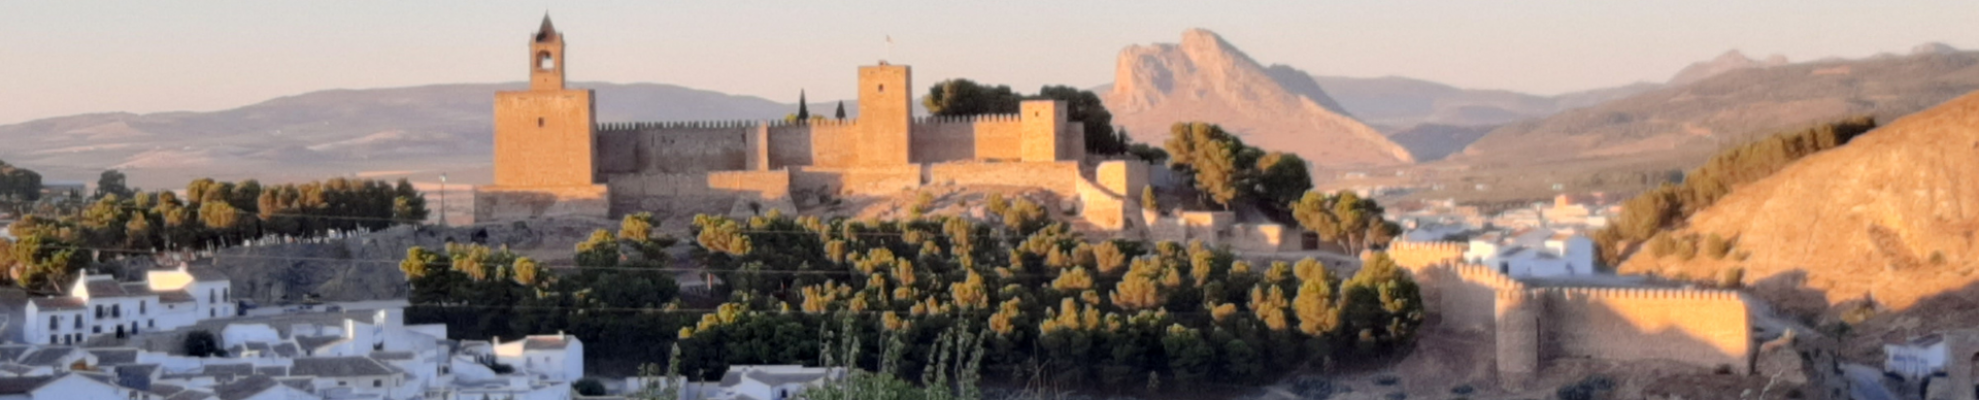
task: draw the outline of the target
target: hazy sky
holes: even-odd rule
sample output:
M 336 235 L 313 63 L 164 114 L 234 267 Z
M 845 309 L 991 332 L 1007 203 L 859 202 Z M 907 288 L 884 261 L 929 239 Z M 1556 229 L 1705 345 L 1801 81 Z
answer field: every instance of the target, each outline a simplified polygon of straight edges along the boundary
M 853 97 L 855 67 L 884 59 L 916 67 L 916 87 L 954 76 L 1007 85 L 1029 93 L 1045 83 L 1088 87 L 1111 82 L 1117 53 L 1124 45 L 1176 41 L 1185 27 L 1211 28 L 1264 64 L 1288 64 L 1319 75 L 1408 76 L 1462 86 L 1550 94 L 1644 81 L 1664 81 L 1680 67 L 1737 48 L 1755 58 L 1780 53 L 1797 62 L 1831 56 L 1860 57 L 1934 41 L 1972 50 L 1980 27 L 1980 8 L 1974 0 L 1868 1 L 1585 1 L 1287 1 L 713 2 L 597 1 L 569 4 L 540 1 L 426 2 L 10 2 L 0 21 L 0 124 L 84 112 L 218 110 L 315 90 L 525 80 L 527 64 L 526 40 L 546 10 L 569 39 L 569 78 L 582 81 L 658 82 L 792 102 L 802 88 L 815 100 Z

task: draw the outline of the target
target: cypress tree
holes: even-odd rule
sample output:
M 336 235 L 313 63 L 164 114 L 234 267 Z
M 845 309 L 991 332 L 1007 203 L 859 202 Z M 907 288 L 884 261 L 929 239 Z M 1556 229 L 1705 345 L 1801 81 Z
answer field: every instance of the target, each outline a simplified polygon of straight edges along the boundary
M 810 117 L 804 91 L 802 89 L 800 95 L 799 108 L 797 114 L 797 119 L 800 121 L 807 121 Z
M 843 105 L 843 101 L 839 101 L 837 104 L 837 108 L 835 112 L 835 118 L 839 120 L 843 120 L 846 118 L 846 114 L 845 109 Z

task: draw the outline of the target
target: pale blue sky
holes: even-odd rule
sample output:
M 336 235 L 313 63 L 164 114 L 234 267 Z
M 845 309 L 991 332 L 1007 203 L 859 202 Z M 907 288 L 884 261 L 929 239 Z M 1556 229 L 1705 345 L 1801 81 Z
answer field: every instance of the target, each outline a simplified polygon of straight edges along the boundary
M 1185 27 L 1213 29 L 1264 64 L 1282 63 L 1323 75 L 1416 77 L 1461 86 L 1549 94 L 1644 81 L 1663 81 L 1684 65 L 1737 48 L 1756 58 L 1778 53 L 1798 62 L 1830 56 L 1859 57 L 1934 41 L 1972 50 L 1980 24 L 1980 7 L 1974 0 L 1868 1 L 1598 1 L 1574 0 L 1468 1 L 1101 1 L 697 2 L 609 1 L 558 3 L 537 1 L 364 2 L 8 2 L 0 17 L 0 124 L 83 112 L 217 110 L 314 90 L 524 80 L 527 66 L 526 39 L 547 9 L 569 39 L 569 78 L 583 81 L 658 82 L 794 102 L 801 87 L 815 99 L 852 98 L 854 67 L 882 59 L 915 66 L 917 87 L 953 76 L 1011 85 L 1027 93 L 1046 83 L 1087 87 L 1111 82 L 1117 51 L 1130 44 L 1177 41 Z M 882 38 L 894 37 L 891 57 Z

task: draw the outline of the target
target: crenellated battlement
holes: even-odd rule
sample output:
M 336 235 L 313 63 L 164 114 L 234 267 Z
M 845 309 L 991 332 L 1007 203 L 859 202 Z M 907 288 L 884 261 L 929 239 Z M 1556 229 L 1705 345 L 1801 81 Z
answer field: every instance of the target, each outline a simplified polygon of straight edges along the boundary
M 1413 269 L 1439 264 L 1457 262 L 1462 259 L 1467 245 L 1455 242 L 1398 242 L 1391 243 L 1387 251 L 1390 257 L 1400 266 Z
M 793 121 L 781 120 L 714 120 L 692 121 L 653 121 L 600 123 L 596 125 L 596 132 L 615 132 L 672 129 L 737 129 L 752 128 L 760 126 L 775 128 L 807 126 L 822 127 L 828 127 L 847 126 L 856 124 L 856 120 L 834 120 L 825 119 L 808 121 L 801 123 Z
M 913 118 L 913 124 L 947 124 L 970 123 L 1003 122 L 1007 122 L 1012 123 L 1019 122 L 1023 119 L 1021 114 L 984 114 L 986 115 L 963 116 L 926 116 Z
M 1741 299 L 1738 291 L 1711 289 L 1662 288 L 1546 288 L 1540 289 L 1554 294 L 1559 294 L 1571 299 L 1580 298 L 1629 299 L 1672 300 L 1710 300 L 1737 301 Z

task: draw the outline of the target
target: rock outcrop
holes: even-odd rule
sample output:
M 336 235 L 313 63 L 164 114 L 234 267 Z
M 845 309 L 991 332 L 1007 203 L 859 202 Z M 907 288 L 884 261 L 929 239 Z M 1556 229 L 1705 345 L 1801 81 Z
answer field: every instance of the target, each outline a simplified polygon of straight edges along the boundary
M 1168 138 L 1170 126 L 1176 122 L 1199 121 L 1219 124 L 1252 145 L 1271 150 L 1293 152 L 1319 167 L 1372 166 L 1403 164 L 1414 161 L 1409 152 L 1365 124 L 1348 116 L 1308 74 L 1286 66 L 1264 67 L 1209 30 L 1193 29 L 1184 32 L 1181 43 L 1130 46 L 1120 53 L 1114 86 L 1104 99 L 1117 124 L 1125 125 L 1134 140 L 1158 145 Z

